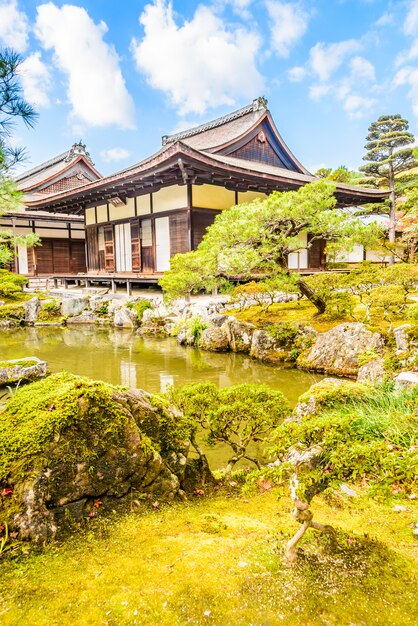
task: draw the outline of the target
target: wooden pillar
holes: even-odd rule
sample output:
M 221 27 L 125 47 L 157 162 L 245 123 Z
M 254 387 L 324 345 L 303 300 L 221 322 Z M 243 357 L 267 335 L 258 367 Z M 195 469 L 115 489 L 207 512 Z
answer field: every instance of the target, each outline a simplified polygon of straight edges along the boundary
M 116 293 L 116 283 L 112 278 L 111 283 L 111 291 L 112 293 Z
M 127 295 L 130 296 L 131 296 L 131 284 L 129 278 L 126 283 Z

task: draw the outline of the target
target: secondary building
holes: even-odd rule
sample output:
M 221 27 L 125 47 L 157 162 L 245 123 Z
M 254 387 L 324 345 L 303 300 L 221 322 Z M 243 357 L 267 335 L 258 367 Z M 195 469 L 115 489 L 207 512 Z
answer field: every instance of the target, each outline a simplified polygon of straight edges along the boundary
M 84 184 L 74 189 L 58 191 L 44 198 L 37 197 L 28 202 L 30 209 L 85 216 L 87 255 L 87 274 L 92 277 L 133 277 L 139 279 L 156 279 L 169 268 L 170 258 L 175 254 L 195 249 L 217 214 L 235 204 L 265 197 L 274 190 L 294 190 L 305 184 L 316 180 L 297 159 L 288 148 L 277 130 L 264 98 L 257 98 L 250 105 L 202 125 L 180 133 L 162 138 L 162 148 L 150 157 L 113 175 Z M 351 206 L 378 201 L 385 197 L 385 192 L 337 183 L 336 194 L 338 206 Z M 306 270 L 323 268 L 325 261 L 324 252 L 325 242 L 315 241 L 312 246 L 290 256 L 288 265 L 294 269 Z M 307 244 L 310 236 L 307 232 L 304 236 Z
M 41 246 L 28 249 L 22 244 L 16 246 L 16 254 L 12 269 L 18 273 L 30 276 L 50 276 L 57 273 L 76 274 L 86 271 L 85 230 L 83 216 L 72 214 L 52 214 L 48 211 L 34 211 L 27 208 L 38 201 L 44 201 L 58 192 L 69 191 L 83 184 L 99 180 L 101 176 L 94 167 L 85 145 L 80 142 L 75 144 L 67 151 L 18 176 L 16 180 L 17 188 L 23 192 L 23 205 L 19 211 L 10 212 L 0 217 L 0 230 L 12 231 L 14 235 L 19 236 L 35 233 L 41 238 Z

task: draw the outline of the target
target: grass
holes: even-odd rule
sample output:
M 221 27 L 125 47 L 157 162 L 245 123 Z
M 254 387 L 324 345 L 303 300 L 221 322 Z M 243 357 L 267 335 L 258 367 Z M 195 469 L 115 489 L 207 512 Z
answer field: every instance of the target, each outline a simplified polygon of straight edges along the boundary
M 288 497 L 274 489 L 260 495 L 223 494 L 150 510 L 144 502 L 122 518 L 115 515 L 112 521 L 94 519 L 90 526 L 65 541 L 25 555 L 4 558 L 0 574 L 0 622 L 4 626 L 26 623 L 34 626 L 82 624 L 118 626 L 128 624 L 172 626 L 195 625 L 274 626 L 278 624 L 315 626 L 333 624 L 341 626 L 383 624 L 408 626 L 417 623 L 416 586 L 416 564 L 414 560 L 414 538 L 408 525 L 416 520 L 416 502 L 406 500 L 407 512 L 396 513 L 391 510 L 394 502 L 372 502 L 363 496 L 345 502 L 343 508 L 333 508 L 320 498 L 313 506 L 316 520 L 332 522 L 339 527 L 339 549 L 331 554 L 313 531 L 308 533 L 302 546 L 303 552 L 296 566 L 288 567 L 282 561 L 283 546 L 296 527 L 289 514 L 291 505 Z

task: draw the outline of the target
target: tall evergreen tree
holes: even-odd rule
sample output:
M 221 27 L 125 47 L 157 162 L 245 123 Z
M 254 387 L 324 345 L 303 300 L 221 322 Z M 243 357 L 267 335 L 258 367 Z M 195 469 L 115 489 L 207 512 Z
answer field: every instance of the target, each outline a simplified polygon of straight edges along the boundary
M 365 146 L 367 152 L 362 159 L 369 162 L 361 167 L 361 171 L 378 180 L 379 184 L 386 186 L 390 189 L 389 208 L 389 241 L 392 245 L 395 241 L 396 210 L 395 176 L 418 165 L 411 147 L 403 147 L 410 146 L 414 141 L 414 136 L 409 131 L 409 123 L 398 114 L 381 116 L 369 126 L 369 133 L 366 138 L 367 142 Z M 393 254 L 390 263 L 394 262 Z
M 8 211 L 15 210 L 21 205 L 22 193 L 17 189 L 11 174 L 11 170 L 15 164 L 24 158 L 24 149 L 14 147 L 11 142 L 12 133 L 15 123 L 20 119 L 29 127 L 33 126 L 37 118 L 37 114 L 31 105 L 25 100 L 19 74 L 19 69 L 23 59 L 16 53 L 9 49 L 0 49 L 0 216 Z M 19 242 L 28 246 L 39 245 L 39 238 L 35 235 L 31 234 L 24 237 L 16 238 L 11 231 L 2 231 L 0 235 L 0 266 L 6 265 L 13 257 L 13 250 Z

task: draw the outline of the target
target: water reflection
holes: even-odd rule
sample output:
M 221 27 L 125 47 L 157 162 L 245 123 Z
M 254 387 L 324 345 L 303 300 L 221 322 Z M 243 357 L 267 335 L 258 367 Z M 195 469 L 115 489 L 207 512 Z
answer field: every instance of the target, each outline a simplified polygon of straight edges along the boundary
M 20 358 L 26 356 L 36 356 L 47 361 L 51 372 L 65 370 L 116 384 L 142 388 L 154 393 L 162 391 L 169 385 L 178 386 L 194 382 L 211 381 L 222 387 L 246 382 L 253 383 L 264 383 L 283 392 L 292 404 L 312 384 L 322 378 L 300 371 L 262 364 L 244 355 L 229 353 L 211 353 L 178 346 L 174 339 L 159 339 L 138 336 L 134 332 L 115 329 L 98 329 L 94 327 L 60 328 L 27 328 L 1 332 L 0 337 L 1 359 Z

